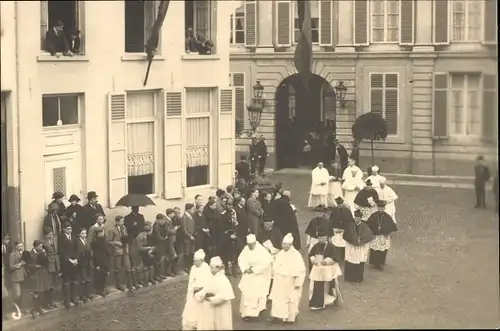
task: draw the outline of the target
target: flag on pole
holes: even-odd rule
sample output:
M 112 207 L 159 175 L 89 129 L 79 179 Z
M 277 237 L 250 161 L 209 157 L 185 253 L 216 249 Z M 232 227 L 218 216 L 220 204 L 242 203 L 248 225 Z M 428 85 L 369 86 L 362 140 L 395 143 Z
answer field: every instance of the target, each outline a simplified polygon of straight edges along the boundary
M 305 88 L 308 89 L 308 87 L 311 75 L 312 59 L 312 42 L 311 19 L 311 9 L 309 0 L 296 0 L 298 6 L 299 22 L 301 22 L 301 27 L 299 41 L 294 54 L 294 63 L 299 75 L 301 78 Z
M 148 39 L 146 45 L 145 45 L 148 63 L 147 69 L 143 85 L 146 86 L 150 70 L 155 53 L 159 43 L 159 34 L 167 12 L 169 5 L 170 0 L 161 0 L 159 6 L 157 16 L 152 29 L 151 34 Z

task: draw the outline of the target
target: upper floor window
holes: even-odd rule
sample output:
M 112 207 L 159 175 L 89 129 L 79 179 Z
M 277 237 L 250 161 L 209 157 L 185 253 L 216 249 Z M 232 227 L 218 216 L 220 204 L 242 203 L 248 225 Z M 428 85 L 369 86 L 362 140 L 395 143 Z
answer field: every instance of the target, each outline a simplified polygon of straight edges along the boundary
M 144 53 L 147 41 L 151 34 L 154 23 L 156 19 L 158 10 L 157 1 L 135 0 L 125 0 L 125 53 Z M 157 47 L 157 54 L 159 53 L 160 47 Z
M 236 9 L 234 13 L 230 17 L 230 44 L 239 45 L 245 44 L 245 4 L 243 4 Z
M 319 0 L 313 0 L 309 1 L 311 9 L 311 31 L 312 43 L 319 43 Z M 293 1 L 293 7 L 292 7 L 294 18 L 293 30 L 294 32 L 294 42 L 297 43 L 299 42 L 301 26 L 301 23 L 299 17 L 299 12 L 300 8 L 297 1 Z
M 185 1 L 185 25 L 186 37 L 185 48 L 187 53 L 196 53 L 204 55 L 212 54 L 215 52 L 216 26 L 216 14 L 217 2 L 213 0 L 193 0 L 189 1 Z
M 57 56 L 61 55 L 70 56 L 82 54 L 83 48 L 83 38 L 82 34 L 84 21 L 83 16 L 84 11 L 83 9 L 84 1 L 40 1 L 41 16 L 40 23 L 40 33 L 41 37 L 40 41 L 41 50 L 45 51 Z
M 399 38 L 399 25 L 400 27 L 399 18 L 399 7 L 400 5 L 399 0 L 373 0 L 371 3 L 371 30 L 372 42 L 377 43 L 398 42 Z
M 454 136 L 479 136 L 481 133 L 481 120 L 482 114 L 480 104 L 480 74 L 451 74 L 451 103 L 450 134 Z
M 481 41 L 482 4 L 483 2 L 479 0 L 453 0 L 451 6 L 451 24 L 452 26 L 451 41 Z
M 381 115 L 385 119 L 387 126 L 388 134 L 393 135 L 397 135 L 399 131 L 398 129 L 399 125 L 399 77 L 398 73 L 370 73 L 369 92 L 369 97 L 370 111 Z
M 43 127 L 49 127 L 71 125 L 76 125 L 80 123 L 79 118 L 79 95 L 75 94 L 64 94 L 60 95 L 42 95 L 42 123 Z

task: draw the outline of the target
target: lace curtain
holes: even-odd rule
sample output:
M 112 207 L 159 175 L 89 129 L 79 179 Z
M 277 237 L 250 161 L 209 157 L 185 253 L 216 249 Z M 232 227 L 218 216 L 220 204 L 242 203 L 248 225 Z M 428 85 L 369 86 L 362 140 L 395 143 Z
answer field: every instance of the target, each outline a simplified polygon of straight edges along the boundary
M 128 155 L 128 172 L 129 176 L 140 176 L 154 173 L 154 122 L 144 122 L 140 123 L 128 123 L 127 130 L 128 139 L 127 143 Z M 132 119 L 149 118 L 153 117 L 155 113 L 154 102 L 154 92 L 142 92 L 140 93 L 131 93 L 127 95 L 127 119 Z
M 212 105 L 210 96 L 211 94 L 211 89 L 188 89 L 186 95 L 186 111 L 188 115 L 203 113 L 210 113 Z
M 186 155 L 187 167 L 208 166 L 209 162 L 209 157 L 210 121 L 210 117 L 199 117 L 197 118 L 188 118 L 186 121 L 186 129 L 187 133 L 186 142 Z

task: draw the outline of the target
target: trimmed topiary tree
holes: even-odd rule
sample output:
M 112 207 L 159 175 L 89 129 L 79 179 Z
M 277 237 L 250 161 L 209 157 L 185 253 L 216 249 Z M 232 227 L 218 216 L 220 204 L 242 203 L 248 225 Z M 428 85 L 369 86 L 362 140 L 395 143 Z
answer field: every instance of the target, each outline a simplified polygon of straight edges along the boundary
M 374 141 L 378 141 L 385 140 L 387 136 L 387 124 L 383 117 L 379 113 L 369 112 L 363 114 L 358 117 L 352 127 L 352 136 L 356 143 L 358 144 L 365 140 L 370 140 L 372 165 L 374 164 Z

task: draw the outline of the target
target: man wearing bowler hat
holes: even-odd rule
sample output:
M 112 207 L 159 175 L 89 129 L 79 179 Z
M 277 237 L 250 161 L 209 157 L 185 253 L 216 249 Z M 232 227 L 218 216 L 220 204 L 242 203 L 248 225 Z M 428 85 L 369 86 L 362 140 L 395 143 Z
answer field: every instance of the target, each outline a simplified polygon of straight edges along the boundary
M 98 214 L 105 215 L 104 211 L 102 207 L 98 202 L 98 196 L 95 191 L 89 191 L 87 194 L 87 198 L 88 202 L 84 207 L 84 218 L 82 221 L 82 228 L 84 228 L 88 231 L 90 227 L 94 224 L 95 220 L 95 215 Z
M 52 196 L 53 202 L 52 200 L 51 204 L 53 203 L 57 204 L 59 208 L 58 212 L 58 216 L 61 217 L 65 216 L 65 210 L 66 208 L 64 202 L 61 200 L 64 198 L 64 194 L 61 192 L 54 192 Z
M 73 220 L 72 221 L 72 223 L 75 227 L 75 229 L 79 229 L 85 226 L 78 226 L 82 224 L 82 217 L 84 213 L 84 211 L 83 207 L 78 203 L 82 200 L 77 196 L 78 195 L 72 194 L 69 199 L 70 205 L 66 208 L 66 212 L 65 212 L 67 219 Z

